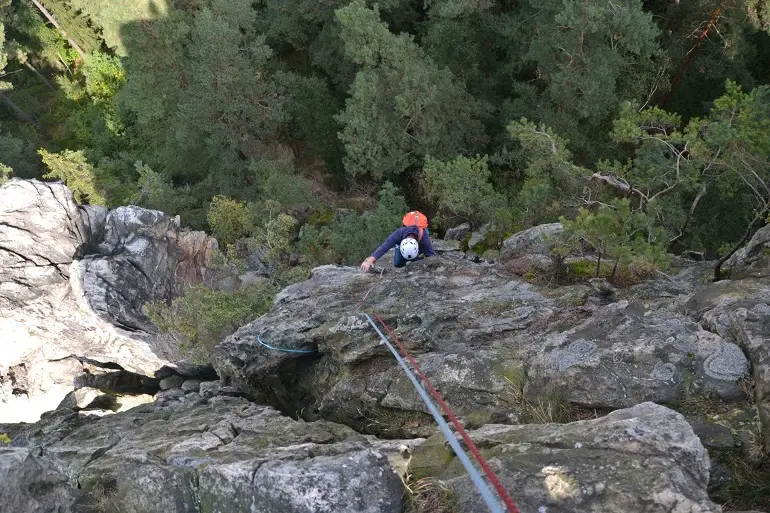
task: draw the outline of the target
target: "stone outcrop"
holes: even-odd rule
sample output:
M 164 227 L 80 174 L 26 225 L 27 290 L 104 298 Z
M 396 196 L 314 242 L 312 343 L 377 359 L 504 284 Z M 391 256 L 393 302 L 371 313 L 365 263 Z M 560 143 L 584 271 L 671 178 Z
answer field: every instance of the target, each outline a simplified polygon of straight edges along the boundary
M 536 357 L 530 361 L 527 396 L 536 396 L 547 390 L 563 391 L 571 403 L 592 408 L 622 408 L 648 401 L 677 404 L 686 387 L 696 385 L 726 401 L 736 401 L 745 397 L 738 381 L 748 376 L 749 364 L 741 349 L 735 344 L 699 326 L 695 321 L 654 302 L 624 300 L 604 307 L 583 323 L 567 331 L 547 335 Z
M 470 435 L 523 512 L 600 513 L 656 511 L 663 512 L 721 513 L 721 508 L 710 501 L 706 492 L 710 467 L 708 454 L 683 417 L 670 409 L 651 403 L 643 403 L 628 409 L 615 411 L 602 418 L 561 425 L 485 426 Z M 486 507 L 462 466 L 440 436 L 436 434 L 415 450 L 410 468 L 414 478 L 435 477 L 445 482 L 456 496 L 464 512 L 486 512 Z
M 548 256 L 552 244 L 547 239 L 555 236 L 562 232 L 563 228 L 562 223 L 551 223 L 534 227 L 515 234 L 504 241 L 503 244 L 500 257 L 502 261 L 511 260 L 535 255 Z
M 764 433 L 770 431 L 770 281 L 741 281 L 725 281 L 714 284 L 695 293 L 682 306 L 682 310 L 696 318 L 710 330 L 730 340 L 734 340 L 748 356 L 751 363 L 755 399 Z M 764 436 L 765 451 L 770 453 L 770 437 Z
M 402 513 L 404 492 L 398 473 L 415 487 L 425 477 L 441 478 L 456 499 L 461 513 L 487 511 L 467 475 L 440 435 L 416 441 L 384 441 L 361 436 L 347 427 L 324 421 L 307 423 L 282 416 L 272 408 L 256 405 L 240 398 L 217 396 L 209 398 L 191 392 L 165 405 L 150 404 L 100 419 L 61 409 L 17 433 L 10 448 L 0 449 L 0 478 L 4 484 L 0 498 L 16 512 L 139 511 L 146 513 L 237 513 L 250 511 L 305 513 L 324 511 L 359 513 Z M 664 407 L 646 403 L 598 419 L 561 425 L 485 426 L 470 435 L 523 511 L 601 512 L 640 511 L 717 513 L 721 510 L 705 495 L 710 469 L 708 454 L 682 416 Z
M 357 307 L 381 313 L 459 413 L 507 419 L 506 376 L 509 370 L 519 368 L 533 331 L 541 328 L 554 313 L 554 304 L 532 286 L 462 260 L 434 257 L 400 269 L 386 269 L 382 278 L 348 267 L 326 266 L 315 269 L 310 280 L 290 286 L 277 296 L 272 311 L 234 333 L 214 349 L 213 362 L 219 375 L 259 401 L 274 405 L 289 415 L 300 411 L 307 419 L 324 418 L 356 427 L 365 432 L 395 436 L 419 435 L 433 429 L 433 422 L 418 396 Z M 258 343 L 258 337 L 274 347 L 315 351 L 303 354 L 274 351 Z
M 502 250 L 463 255 L 464 241 L 436 241 L 437 256 L 396 269 L 384 260 L 382 272 L 363 273 L 354 267 L 324 266 L 278 294 L 270 311 L 237 330 L 214 349 L 212 366 L 184 362 L 172 337 L 157 332 L 141 308 L 148 301 L 173 298 L 187 284 L 203 283 L 222 290 L 241 286 L 235 274 L 211 263 L 217 243 L 203 233 L 181 230 L 178 218 L 142 208 L 77 206 L 63 185 L 14 180 L 0 188 L 0 422 L 0 483 L 0 510 L 88 513 L 99 511 L 217 512 L 404 511 L 402 479 L 415 490 L 430 490 L 426 477 L 442 480 L 436 499 L 455 497 L 462 513 L 486 510 L 462 469 L 439 435 L 425 405 L 363 314 L 380 313 L 469 430 L 524 511 L 601 512 L 610 511 L 719 512 L 706 496 L 726 497 L 731 475 L 720 455 L 729 452 L 755 463 L 770 447 L 770 398 L 770 283 L 764 275 L 766 243 L 761 234 L 729 262 L 732 270 L 747 279 L 708 284 L 712 262 L 678 262 L 682 269 L 625 289 L 600 279 L 562 287 L 537 287 L 520 277 L 530 271 L 550 272 L 549 237 L 561 231 L 560 223 L 533 228 L 507 239 Z M 717 452 L 714 477 L 704 447 Z M 567 424 L 525 425 L 529 422 L 567 422 L 576 418 L 592 418 Z M 35 419 L 48 410 L 35 425 L 10 423 Z M 682 410 L 686 418 L 654 402 Z M 764 429 L 757 430 L 755 403 Z
M 439 257 L 408 265 L 405 270 L 387 269 L 382 277 L 343 267 L 327 266 L 315 269 L 310 279 L 281 291 L 271 311 L 226 339 L 214 350 L 214 364 L 221 377 L 256 399 L 278 407 L 287 414 L 299 412 L 308 419 L 324 418 L 356 427 L 362 431 L 391 436 L 422 436 L 432 423 L 422 402 L 358 309 L 381 313 L 459 414 L 488 422 L 518 423 L 522 420 L 512 390 L 522 387 L 529 402 L 556 392 L 574 405 L 605 410 L 629 407 L 649 400 L 677 406 L 685 390 L 695 389 L 727 402 L 747 399 L 741 381 L 749 376 L 749 361 L 731 336 L 708 330 L 676 307 L 686 296 L 691 284 L 666 280 L 627 292 L 624 299 L 604 299 L 604 306 L 584 306 L 557 291 L 549 299 L 534 287 L 493 268 L 482 268 L 466 261 Z M 274 351 L 260 344 L 256 338 L 276 347 L 312 351 L 303 354 Z
M 269 407 L 258 406 L 240 398 L 222 397 L 202 398 L 193 392 L 165 405 L 149 404 L 99 419 L 63 409 L 48 415 L 16 436 L 11 449 L 0 449 L 0 481 L 15 485 L 0 487 L 0 498 L 16 513 L 55 511 L 63 513 L 101 506 L 103 511 L 140 511 L 144 513 L 233 513 L 251 511 L 307 513 L 322 511 L 361 513 L 401 513 L 403 492 L 401 482 L 384 453 L 347 427 L 323 421 L 312 423 L 291 420 Z M 27 493 L 36 489 L 45 490 L 45 494 Z
M 205 279 L 212 249 L 216 243 L 204 234 L 197 235 L 181 230 L 178 219 L 159 212 L 133 207 L 122 207 L 109 212 L 101 207 L 76 205 L 71 192 L 62 184 L 20 180 L 12 180 L 0 188 L 0 331 L 3 335 L 3 351 L 0 355 L 0 418 L 8 422 L 36 420 L 42 412 L 54 409 L 72 388 L 73 378 L 83 372 L 86 362 L 101 363 L 148 375 L 165 365 L 177 366 L 182 358 L 172 337 L 158 333 L 142 312 L 142 305 L 148 300 L 169 298 L 186 283 L 195 283 Z
M 730 275 L 733 279 L 752 278 L 763 278 L 770 277 L 770 225 L 766 225 L 758 230 L 752 237 L 748 243 L 729 258 L 725 263 L 724 267 L 730 269 Z

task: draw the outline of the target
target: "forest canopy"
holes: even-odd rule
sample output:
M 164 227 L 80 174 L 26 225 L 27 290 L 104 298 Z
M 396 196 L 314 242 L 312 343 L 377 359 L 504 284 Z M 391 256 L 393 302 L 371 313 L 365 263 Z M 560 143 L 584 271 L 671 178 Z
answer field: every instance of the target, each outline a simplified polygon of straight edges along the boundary
M 131 0 L 0 0 L 0 181 L 14 177 L 64 180 L 80 202 L 109 206 L 136 204 L 180 215 L 185 225 L 214 232 L 225 247 L 243 240 L 266 247 L 278 267 L 293 267 L 298 252 L 305 263 L 356 262 L 397 226 L 405 208 L 419 208 L 429 215 L 434 234 L 466 221 L 474 228 L 489 225 L 499 235 L 558 220 L 582 241 L 593 240 L 618 262 L 631 252 L 658 263 L 660 254 L 699 250 L 712 260 L 729 255 L 769 220 L 770 207 L 770 3 L 766 0 L 707 2 L 563 0 Z

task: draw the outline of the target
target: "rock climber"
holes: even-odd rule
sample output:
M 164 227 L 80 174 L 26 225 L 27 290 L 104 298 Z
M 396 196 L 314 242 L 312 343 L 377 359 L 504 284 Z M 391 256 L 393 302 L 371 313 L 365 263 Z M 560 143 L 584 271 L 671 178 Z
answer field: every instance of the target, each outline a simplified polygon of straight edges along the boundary
M 421 212 L 413 211 L 406 214 L 402 221 L 403 225 L 388 236 L 386 240 L 367 258 L 362 262 L 360 267 L 364 271 L 369 271 L 375 261 L 384 255 L 391 248 L 395 248 L 393 267 L 403 267 L 410 261 L 414 261 L 435 255 L 427 228 L 427 219 Z

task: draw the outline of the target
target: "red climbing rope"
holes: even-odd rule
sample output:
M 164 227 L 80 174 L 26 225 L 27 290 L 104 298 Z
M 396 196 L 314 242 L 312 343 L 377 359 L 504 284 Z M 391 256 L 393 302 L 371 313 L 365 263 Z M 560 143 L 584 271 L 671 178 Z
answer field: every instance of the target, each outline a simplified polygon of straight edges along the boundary
M 503 487 L 498 477 L 486 461 L 450 408 L 433 386 L 428 378 L 411 355 L 400 342 L 393 331 L 377 313 L 372 314 L 387 332 L 401 352 L 409 361 L 421 378 L 429 391 L 440 405 L 456 429 L 462 437 L 465 443 L 479 464 L 489 480 L 506 506 L 509 513 L 520 513 L 519 509 Z

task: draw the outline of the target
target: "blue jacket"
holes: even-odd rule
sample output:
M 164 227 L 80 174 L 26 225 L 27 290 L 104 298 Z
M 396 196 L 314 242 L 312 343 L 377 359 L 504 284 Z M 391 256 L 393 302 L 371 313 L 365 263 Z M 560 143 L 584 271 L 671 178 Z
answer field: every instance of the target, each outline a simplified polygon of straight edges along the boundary
M 392 248 L 401 243 L 402 240 L 411 234 L 419 236 L 419 229 L 415 226 L 402 226 L 396 230 L 385 240 L 383 244 L 374 251 L 371 256 L 376 260 L 380 258 Z M 424 230 L 423 236 L 419 243 L 419 251 L 421 255 L 427 257 L 435 255 L 428 231 Z

